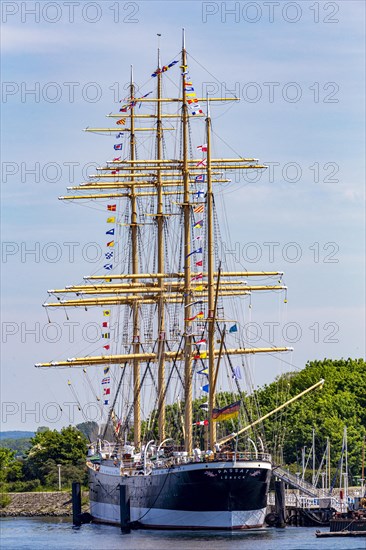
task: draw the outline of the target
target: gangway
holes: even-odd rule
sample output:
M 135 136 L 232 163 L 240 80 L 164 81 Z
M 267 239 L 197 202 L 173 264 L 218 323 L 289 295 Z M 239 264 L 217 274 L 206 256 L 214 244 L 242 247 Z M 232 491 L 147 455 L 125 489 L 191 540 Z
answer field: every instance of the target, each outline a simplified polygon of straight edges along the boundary
M 301 499 L 301 508 L 317 508 L 320 504 L 319 499 L 329 499 L 328 507 L 340 512 L 345 510 L 345 504 L 341 502 L 339 498 L 333 496 L 328 492 L 323 489 L 318 489 L 313 485 L 301 479 L 297 476 L 284 469 L 280 466 L 274 466 L 272 470 L 272 475 L 283 481 L 291 487 L 297 489 L 312 499 Z M 289 500 L 296 495 L 286 495 L 287 502 L 286 503 L 287 506 L 292 505 Z M 297 496 L 295 500 L 299 500 Z

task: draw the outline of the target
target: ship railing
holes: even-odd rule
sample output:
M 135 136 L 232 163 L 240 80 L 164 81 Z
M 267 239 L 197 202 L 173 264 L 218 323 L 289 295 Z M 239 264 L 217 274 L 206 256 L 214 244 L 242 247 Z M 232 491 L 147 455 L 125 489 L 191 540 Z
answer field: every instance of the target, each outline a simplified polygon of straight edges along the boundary
M 236 462 L 247 461 L 264 461 L 271 462 L 271 455 L 268 453 L 244 451 L 246 452 L 218 452 L 214 454 L 214 461 L 232 461 Z
M 112 457 L 111 456 L 116 454 L 116 445 L 106 440 L 99 440 L 88 445 L 88 456 L 94 455 L 95 453 L 99 453 L 103 459 Z
M 257 462 L 264 461 L 271 462 L 271 455 L 267 453 L 237 452 L 219 452 L 215 453 L 211 451 L 203 452 L 199 455 L 189 456 L 187 452 L 174 452 L 172 457 L 161 457 L 157 458 L 153 457 L 152 462 L 154 464 L 154 468 L 165 468 L 174 465 L 178 465 L 191 463 L 208 462 L 238 462 L 251 461 Z
M 168 466 L 185 464 L 195 462 L 241 462 L 250 461 L 258 462 L 262 461 L 271 462 L 271 455 L 268 453 L 263 453 L 246 451 L 242 452 L 231 452 L 227 451 L 223 452 L 201 451 L 201 455 L 189 455 L 184 451 L 175 451 L 169 456 L 149 456 L 148 460 L 153 468 L 164 468 Z M 121 468 L 130 470 L 133 469 L 141 469 L 141 463 L 136 456 L 128 455 L 130 456 L 121 455 L 120 450 L 107 441 L 101 441 L 97 444 L 90 444 L 89 456 L 98 449 L 97 454 L 103 459 L 116 459 L 117 457 L 121 459 Z
M 129 469 L 136 468 L 137 468 L 137 463 L 132 459 L 133 460 L 129 460 L 123 459 L 121 462 L 121 468 Z

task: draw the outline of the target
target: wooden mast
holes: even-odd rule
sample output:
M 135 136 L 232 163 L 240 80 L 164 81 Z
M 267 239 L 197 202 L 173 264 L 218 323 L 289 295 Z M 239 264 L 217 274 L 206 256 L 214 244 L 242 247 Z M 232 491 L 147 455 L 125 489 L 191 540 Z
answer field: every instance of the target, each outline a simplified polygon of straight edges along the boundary
M 211 121 L 209 109 L 209 102 L 207 101 L 206 135 L 207 147 L 207 165 L 206 170 L 207 174 L 207 195 L 206 199 L 207 209 L 207 263 L 208 277 L 207 281 L 208 289 L 208 347 L 209 364 L 208 368 L 209 388 L 208 410 L 209 430 L 209 436 L 208 447 L 213 451 L 216 440 L 216 423 L 212 421 L 213 409 L 215 405 L 215 391 L 214 387 L 215 367 L 215 331 L 214 320 L 215 316 L 214 307 L 215 298 L 214 285 L 214 253 L 213 230 L 213 200 L 211 160 Z
M 188 161 L 188 107 L 185 86 L 187 63 L 187 58 L 185 46 L 185 31 L 183 28 L 182 33 L 182 80 L 182 128 L 183 150 L 183 163 L 182 170 L 184 194 L 183 204 L 184 230 L 184 295 L 184 312 L 185 317 L 184 328 L 184 357 L 185 409 L 184 413 L 185 427 L 184 433 L 185 445 L 185 449 L 189 455 L 192 453 L 192 354 L 191 352 L 192 348 L 191 323 L 188 319 L 191 317 L 191 281 L 190 254 L 191 250 L 190 219 L 191 213 L 190 208 L 189 164 Z
M 134 412 L 134 444 L 137 449 L 140 449 L 141 437 L 141 417 L 140 394 L 140 363 L 138 359 L 134 359 L 133 364 Z M 132 273 L 138 274 L 139 270 L 138 261 L 138 236 L 137 213 L 137 199 L 135 191 L 135 187 L 132 183 L 130 190 L 131 218 L 132 261 Z M 131 65 L 130 96 L 131 100 L 130 119 L 130 160 L 135 161 L 135 123 L 134 116 L 135 106 L 133 102 L 135 91 L 133 76 L 133 68 Z M 132 306 L 133 314 L 133 354 L 139 354 L 140 349 L 139 338 L 140 340 L 139 321 L 139 306 L 136 301 Z M 131 174 L 134 174 L 133 163 L 132 164 Z M 134 175 L 131 175 L 131 181 L 134 182 Z
M 158 304 L 158 356 L 159 360 L 158 371 L 158 424 L 159 438 L 160 444 L 165 438 L 165 357 L 164 353 L 165 347 L 165 310 L 163 292 L 165 284 L 164 277 L 160 277 L 158 283 L 161 294 Z M 156 182 L 157 194 L 157 245 L 158 257 L 157 261 L 158 273 L 162 275 L 165 271 L 164 258 L 164 226 L 163 203 L 163 195 L 162 174 L 160 165 L 158 165 Z M 162 160 L 162 140 L 163 136 L 162 127 L 162 104 L 159 100 L 157 103 L 157 121 L 156 144 L 156 156 L 157 160 Z M 158 49 L 158 64 L 157 87 L 157 99 L 161 99 L 162 79 L 160 53 L 160 49 Z

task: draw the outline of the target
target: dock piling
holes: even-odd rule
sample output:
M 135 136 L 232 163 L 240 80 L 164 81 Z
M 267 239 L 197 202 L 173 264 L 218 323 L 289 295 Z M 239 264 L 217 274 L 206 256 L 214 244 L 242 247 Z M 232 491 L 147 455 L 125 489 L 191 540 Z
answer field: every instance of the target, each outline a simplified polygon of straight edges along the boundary
M 81 519 L 81 487 L 79 482 L 72 482 L 72 503 L 73 525 L 76 526 L 80 526 L 82 522 Z
M 122 534 L 128 534 L 131 532 L 130 523 L 130 501 L 128 487 L 122 484 L 119 486 L 120 494 L 120 526 Z
M 277 517 L 276 528 L 285 528 L 285 487 L 284 482 L 280 480 L 281 481 L 275 480 L 275 510 Z

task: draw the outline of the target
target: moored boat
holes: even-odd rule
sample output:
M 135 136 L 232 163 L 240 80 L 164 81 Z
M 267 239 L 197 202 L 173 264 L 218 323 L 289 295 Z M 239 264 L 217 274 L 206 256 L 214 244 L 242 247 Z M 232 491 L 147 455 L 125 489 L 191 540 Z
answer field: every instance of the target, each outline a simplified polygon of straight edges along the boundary
M 322 384 L 323 379 L 261 417 L 252 381 L 245 394 L 239 382 L 249 377 L 247 358 L 256 354 L 289 352 L 292 348 L 281 346 L 250 347 L 241 328 L 244 302 L 257 292 L 281 292 L 286 294 L 282 271 L 229 270 L 229 262 L 219 245 L 222 241 L 213 188 L 230 184 L 227 173 L 259 172 L 267 168 L 254 158 L 241 156 L 225 158 L 213 156 L 214 140 L 210 110 L 212 104 L 237 101 L 236 97 L 198 98 L 188 68 L 188 56 L 183 32 L 181 60 L 173 59 L 166 65 L 161 64 L 159 50 L 157 66 L 150 78 L 156 89 L 156 97 L 149 91 L 137 92 L 132 69 L 128 94 L 117 113 L 107 116 L 116 122 L 114 127 L 85 129 L 88 133 L 103 134 L 119 139 L 112 149 L 123 152 L 99 168 L 89 181 L 68 190 L 77 192 L 59 198 L 70 201 L 96 201 L 107 207 L 108 240 L 102 272 L 84 277 L 86 283 L 48 291 L 58 299 L 43 305 L 47 308 L 101 307 L 103 312 L 101 353 L 37 364 L 42 368 L 81 367 L 86 385 L 97 400 L 105 421 L 96 443 L 91 444 L 87 464 L 89 469 L 91 514 L 96 522 L 120 524 L 120 485 L 128 489 L 132 522 L 144 527 L 178 529 L 242 529 L 263 527 L 272 463 L 266 442 L 263 421 Z M 163 96 L 164 77 L 173 73 L 177 64 L 180 68 L 178 97 Z M 139 140 L 140 132 L 153 135 L 153 145 L 148 149 L 144 137 Z M 171 132 L 175 135 L 169 144 L 164 135 Z M 198 135 L 205 143 L 192 147 Z M 111 336 L 112 320 L 116 323 L 113 343 Z M 156 152 L 146 158 L 146 151 Z M 76 295 L 71 299 L 63 299 L 70 294 Z M 178 122 L 177 129 L 168 124 Z M 108 428 L 110 442 L 105 439 Z M 259 279 L 257 284 L 247 281 Z

